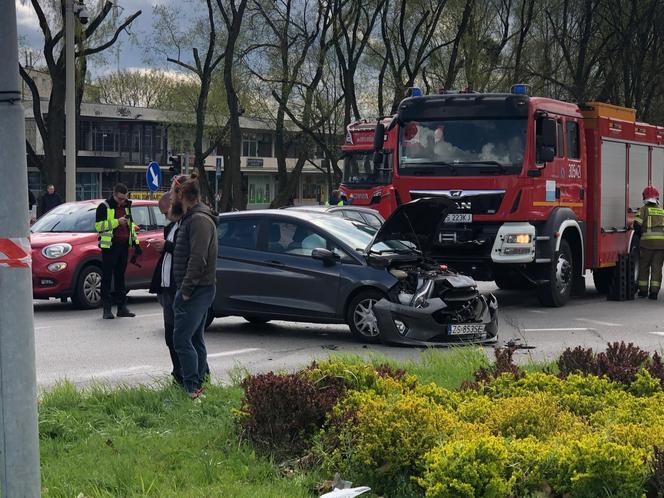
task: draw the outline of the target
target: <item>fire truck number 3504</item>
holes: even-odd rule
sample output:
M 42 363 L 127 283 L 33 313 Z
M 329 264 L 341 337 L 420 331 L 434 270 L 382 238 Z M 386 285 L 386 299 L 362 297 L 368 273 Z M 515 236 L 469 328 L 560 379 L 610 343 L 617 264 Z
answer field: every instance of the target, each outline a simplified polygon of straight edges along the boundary
M 575 164 L 571 163 L 569 164 L 568 165 L 568 173 L 569 171 L 568 177 L 571 178 L 580 179 L 581 177 L 581 165 L 579 164 Z

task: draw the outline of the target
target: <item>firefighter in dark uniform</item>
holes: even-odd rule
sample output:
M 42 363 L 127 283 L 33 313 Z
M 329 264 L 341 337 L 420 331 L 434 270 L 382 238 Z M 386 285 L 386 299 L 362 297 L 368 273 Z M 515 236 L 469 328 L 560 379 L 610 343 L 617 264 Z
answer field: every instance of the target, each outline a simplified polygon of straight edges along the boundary
M 140 255 L 141 251 L 136 231 L 137 227 L 132 221 L 131 208 L 131 202 L 128 198 L 128 190 L 125 184 L 119 183 L 114 187 L 113 195 L 102 202 L 97 208 L 95 228 L 98 233 L 99 245 L 102 251 L 102 270 L 101 293 L 104 319 L 113 319 L 112 304 L 117 304 L 117 317 L 132 317 L 136 316 L 126 307 L 126 300 L 125 273 L 127 265 L 129 249 L 134 246 L 135 252 L 134 256 Z M 115 291 L 111 294 L 111 282 Z M 132 257 L 132 262 L 136 261 Z
M 661 286 L 662 276 L 662 267 L 664 263 L 664 211 L 659 204 L 659 193 L 655 187 L 647 186 L 643 191 L 644 206 L 641 207 L 634 221 L 635 232 L 640 235 L 640 250 L 638 284 L 638 293 L 640 297 L 648 297 L 656 301 Z

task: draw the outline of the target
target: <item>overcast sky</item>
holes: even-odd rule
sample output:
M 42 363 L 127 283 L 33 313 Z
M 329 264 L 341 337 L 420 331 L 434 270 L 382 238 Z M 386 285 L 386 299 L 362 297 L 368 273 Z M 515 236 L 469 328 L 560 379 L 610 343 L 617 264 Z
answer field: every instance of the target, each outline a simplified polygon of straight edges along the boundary
M 116 3 L 119 7 L 119 18 L 123 19 L 137 10 L 142 10 L 142 14 L 132 23 L 131 32 L 139 39 L 145 39 L 151 33 L 153 21 L 153 5 L 170 3 L 178 0 L 117 0 Z M 43 50 L 43 38 L 37 17 L 29 0 L 16 0 L 18 33 L 23 39 L 24 44 L 39 51 Z M 120 37 L 121 41 L 119 59 L 119 68 L 141 68 L 146 67 L 145 57 L 145 49 L 129 39 L 124 32 Z M 117 70 L 118 59 L 115 53 L 107 53 L 108 65 L 104 66 L 96 65 L 88 66 L 94 76 Z M 90 7 L 95 7 L 101 0 L 86 0 L 85 3 Z M 45 0 L 40 0 L 40 4 L 47 4 Z

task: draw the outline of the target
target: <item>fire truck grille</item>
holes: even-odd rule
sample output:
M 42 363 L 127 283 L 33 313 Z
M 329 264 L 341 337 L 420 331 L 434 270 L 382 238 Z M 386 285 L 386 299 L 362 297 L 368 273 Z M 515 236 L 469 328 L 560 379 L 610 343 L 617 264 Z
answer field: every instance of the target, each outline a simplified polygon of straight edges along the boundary
M 479 214 L 493 214 L 497 213 L 504 197 L 504 193 L 482 193 L 475 195 L 464 195 L 457 198 L 445 191 L 440 193 L 433 191 L 410 191 L 411 200 L 427 197 L 445 197 L 450 199 L 455 202 L 456 208 L 454 212 L 458 213 Z

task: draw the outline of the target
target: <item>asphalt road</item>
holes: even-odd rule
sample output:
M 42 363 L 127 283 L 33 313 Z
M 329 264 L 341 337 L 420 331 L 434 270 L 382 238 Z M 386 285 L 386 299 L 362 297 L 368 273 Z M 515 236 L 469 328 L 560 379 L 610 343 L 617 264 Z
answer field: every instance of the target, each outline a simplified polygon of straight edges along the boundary
M 138 317 L 102 321 L 100 310 L 83 311 L 74 309 L 71 304 L 57 301 L 35 301 L 34 310 L 38 385 L 46 388 L 65 378 L 81 385 L 96 381 L 133 384 L 147 383 L 168 377 L 170 362 L 164 342 L 161 309 L 155 298 L 142 291 L 133 291 L 128 304 Z M 589 277 L 587 296 L 572 300 L 566 307 L 555 309 L 541 307 L 532 293 L 498 290 L 491 284 L 481 284 L 482 290 L 494 292 L 498 298 L 500 318 L 499 346 L 511 340 L 528 347 L 517 351 L 518 360 L 553 358 L 567 347 L 579 345 L 601 349 L 609 342 L 623 340 L 633 342 L 651 351 L 664 349 L 664 294 L 659 302 L 642 299 L 625 302 L 610 302 L 596 292 Z M 252 325 L 239 318 L 217 318 L 206 334 L 210 366 L 217 381 L 224 382 L 245 371 L 293 370 L 336 352 L 365 355 L 377 353 L 396 359 L 417 359 L 423 350 L 416 348 L 362 344 L 352 339 L 346 326 L 273 322 L 260 326 Z M 487 347 L 486 353 L 492 356 L 492 347 Z

